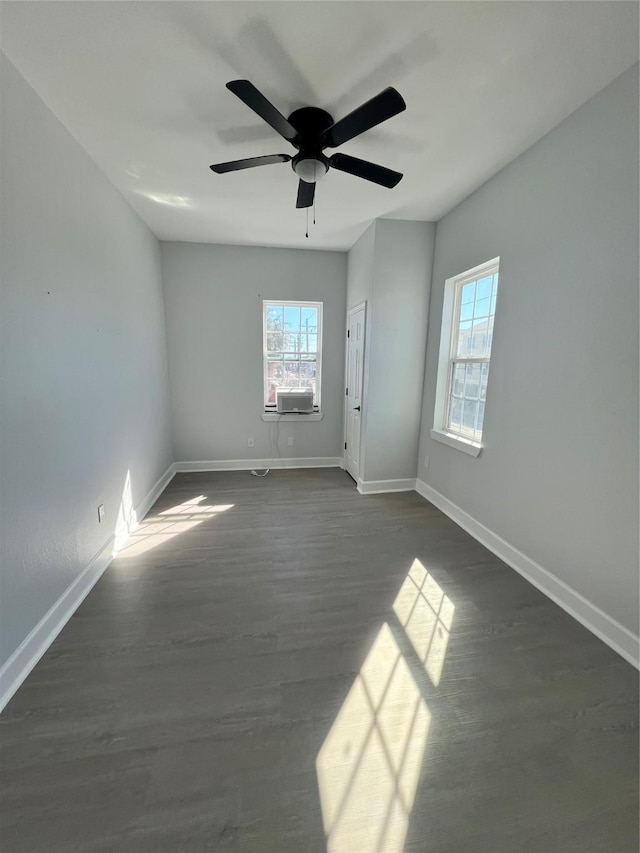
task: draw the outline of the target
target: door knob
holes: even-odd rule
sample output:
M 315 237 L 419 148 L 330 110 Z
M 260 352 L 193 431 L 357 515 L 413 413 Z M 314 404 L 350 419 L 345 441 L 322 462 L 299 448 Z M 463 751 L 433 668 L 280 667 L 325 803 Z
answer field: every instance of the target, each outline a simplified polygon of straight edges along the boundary
M 354 406 L 354 410 L 359 411 L 361 411 L 361 407 L 359 406 L 355 407 Z

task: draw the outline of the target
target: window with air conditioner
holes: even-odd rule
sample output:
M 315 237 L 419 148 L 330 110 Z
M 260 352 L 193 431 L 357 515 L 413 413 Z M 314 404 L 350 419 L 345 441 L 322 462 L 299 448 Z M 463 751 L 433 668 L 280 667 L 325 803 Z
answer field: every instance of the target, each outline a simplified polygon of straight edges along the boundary
M 296 397 L 300 398 L 300 414 L 319 413 L 321 397 L 322 313 L 322 302 L 268 301 L 263 301 L 263 351 L 264 405 L 266 413 L 275 413 L 283 410 L 297 412 Z M 308 394 L 312 394 L 312 407 L 309 406 Z

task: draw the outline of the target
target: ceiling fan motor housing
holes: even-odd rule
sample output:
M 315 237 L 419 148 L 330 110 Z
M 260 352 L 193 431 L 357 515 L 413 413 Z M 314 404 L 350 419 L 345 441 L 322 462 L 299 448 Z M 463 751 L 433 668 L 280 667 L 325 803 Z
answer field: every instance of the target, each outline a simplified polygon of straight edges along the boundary
M 296 129 L 298 136 L 290 142 L 300 151 L 292 160 L 291 164 L 294 171 L 300 179 L 308 183 L 314 183 L 321 179 L 328 171 L 330 164 L 328 158 L 323 155 L 323 133 L 334 124 L 333 117 L 327 112 L 317 107 L 303 107 L 291 113 L 288 117 L 288 121 Z
M 303 107 L 291 113 L 288 117 L 289 123 L 294 127 L 298 134 L 297 139 L 291 140 L 292 144 L 301 150 L 308 144 L 316 146 L 326 147 L 320 144 L 322 134 L 331 127 L 334 123 L 333 117 L 326 111 L 315 107 Z

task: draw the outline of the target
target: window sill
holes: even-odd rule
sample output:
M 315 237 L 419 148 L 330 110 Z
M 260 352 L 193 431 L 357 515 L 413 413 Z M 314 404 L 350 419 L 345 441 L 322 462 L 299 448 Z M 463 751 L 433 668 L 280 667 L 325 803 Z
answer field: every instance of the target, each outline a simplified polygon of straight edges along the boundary
M 482 449 L 481 445 L 474 443 L 467 439 L 440 430 L 432 429 L 430 433 L 431 438 L 474 457 L 478 456 Z
M 285 414 L 280 414 L 268 412 L 264 412 L 261 416 L 263 421 L 268 422 L 295 422 L 299 423 L 304 422 L 317 422 L 323 419 L 323 413 L 318 412 L 310 414 L 297 414 L 293 413 Z

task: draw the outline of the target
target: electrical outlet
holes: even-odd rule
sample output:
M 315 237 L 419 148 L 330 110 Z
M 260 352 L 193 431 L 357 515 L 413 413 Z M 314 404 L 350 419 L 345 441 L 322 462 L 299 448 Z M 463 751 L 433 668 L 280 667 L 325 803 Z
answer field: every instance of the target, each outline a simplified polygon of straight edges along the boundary
M 294 446 L 294 439 L 293 437 L 289 437 L 288 440 L 288 446 Z
M 98 522 L 101 523 L 104 521 L 105 517 L 105 509 L 104 504 L 100 504 L 98 507 Z
M 250 448 L 253 448 L 254 446 L 254 438 L 248 438 L 247 442 L 247 446 Z
M 427 454 L 424 458 L 424 467 L 427 468 L 429 467 L 429 457 Z

